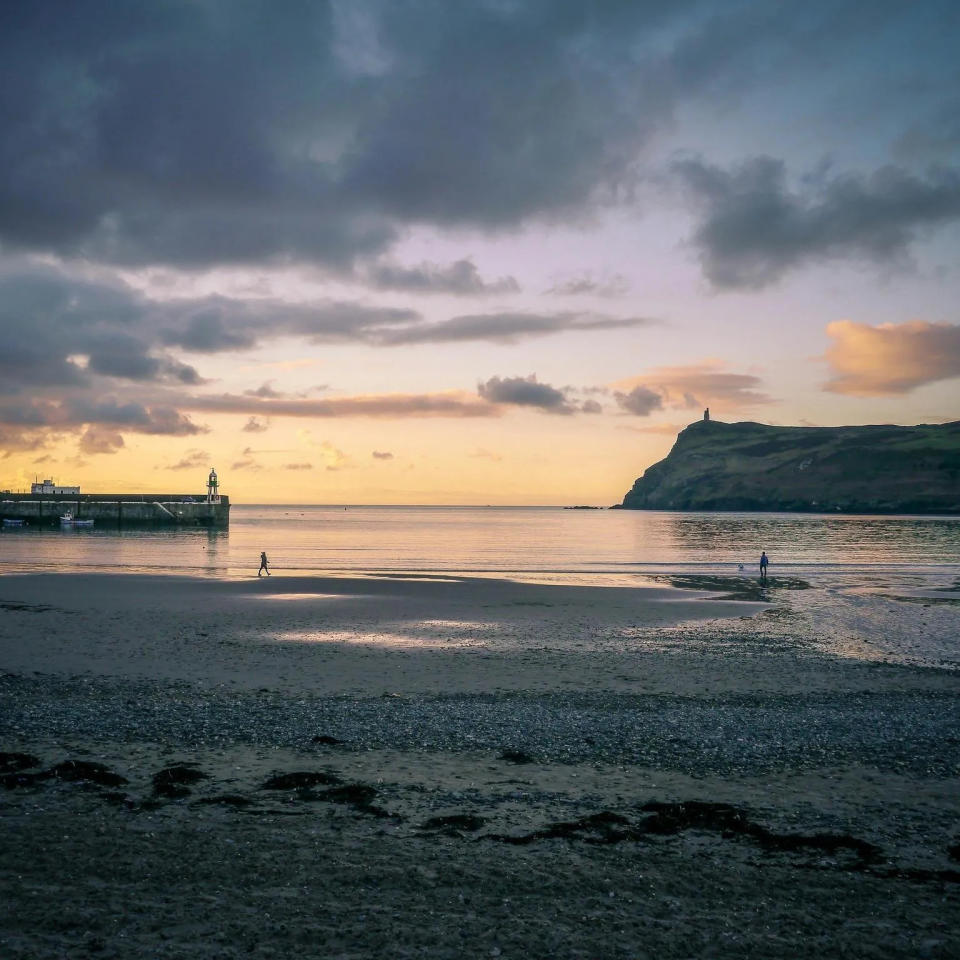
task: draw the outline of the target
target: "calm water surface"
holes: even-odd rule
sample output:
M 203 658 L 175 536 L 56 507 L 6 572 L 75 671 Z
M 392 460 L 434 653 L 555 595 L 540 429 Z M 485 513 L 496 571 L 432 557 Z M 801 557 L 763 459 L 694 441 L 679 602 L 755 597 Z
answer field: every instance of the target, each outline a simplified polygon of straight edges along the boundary
M 960 518 L 835 516 L 756 513 L 688 513 L 528 508 L 255 506 L 233 505 L 229 530 L 9 529 L 0 532 L 0 571 L 63 571 L 141 572 L 239 577 L 256 571 L 260 550 L 266 550 L 276 573 L 453 572 L 520 575 L 554 574 L 612 581 L 649 572 L 729 572 L 742 563 L 746 572 L 755 571 L 761 548 L 771 556 L 771 572 L 787 573 L 878 571 L 960 574 Z
M 756 513 L 689 513 L 521 508 L 255 506 L 232 506 L 230 530 L 7 529 L 0 531 L 0 574 L 54 571 L 150 573 L 236 579 L 256 575 L 261 549 L 267 552 L 275 575 L 465 574 L 630 587 L 648 583 L 654 575 L 700 575 L 755 578 L 761 549 L 771 557 L 769 600 L 791 612 L 783 629 L 820 649 L 860 659 L 883 659 L 960 669 L 960 518 L 836 516 Z M 811 589 L 786 591 L 776 584 L 782 578 L 802 579 Z

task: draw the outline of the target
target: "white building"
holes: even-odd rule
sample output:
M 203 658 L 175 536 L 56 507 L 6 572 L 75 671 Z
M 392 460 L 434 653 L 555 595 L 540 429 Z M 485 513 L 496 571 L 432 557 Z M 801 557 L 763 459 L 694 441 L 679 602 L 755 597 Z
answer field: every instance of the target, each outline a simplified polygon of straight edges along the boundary
M 80 486 L 64 486 L 56 485 L 52 479 L 46 479 L 42 482 L 34 482 L 31 486 L 31 494 L 80 494 Z

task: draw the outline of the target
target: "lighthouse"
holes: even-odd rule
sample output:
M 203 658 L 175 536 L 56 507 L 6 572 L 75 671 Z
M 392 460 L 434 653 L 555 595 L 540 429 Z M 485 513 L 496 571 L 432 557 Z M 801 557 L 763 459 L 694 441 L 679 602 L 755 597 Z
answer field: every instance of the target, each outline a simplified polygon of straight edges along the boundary
M 220 503 L 220 498 L 218 484 L 218 478 L 215 469 L 211 469 L 208 479 L 207 486 L 207 494 L 206 501 L 209 503 Z

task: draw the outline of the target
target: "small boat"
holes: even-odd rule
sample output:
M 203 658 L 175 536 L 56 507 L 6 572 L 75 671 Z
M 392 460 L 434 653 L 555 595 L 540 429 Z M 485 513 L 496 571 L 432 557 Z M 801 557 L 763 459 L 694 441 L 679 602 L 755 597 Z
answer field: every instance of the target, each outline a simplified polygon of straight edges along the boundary
M 93 527 L 94 523 L 94 519 L 79 519 L 74 517 L 70 511 L 59 517 L 61 527 Z
M 2 521 L 2 525 L 5 527 L 21 527 L 25 525 L 25 519 L 10 519 L 4 518 Z

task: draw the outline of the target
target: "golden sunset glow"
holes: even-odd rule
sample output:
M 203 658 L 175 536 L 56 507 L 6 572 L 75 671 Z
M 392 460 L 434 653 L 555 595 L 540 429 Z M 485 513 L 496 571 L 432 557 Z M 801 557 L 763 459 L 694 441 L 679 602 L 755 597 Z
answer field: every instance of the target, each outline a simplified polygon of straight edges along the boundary
M 731 61 L 709 10 L 564 16 L 549 4 L 456 4 L 430 14 L 428 32 L 404 6 L 324 4 L 273 12 L 274 35 L 200 3 L 168 21 L 161 4 L 102 33 L 78 14 L 62 14 L 63 47 L 48 43 L 39 20 L 22 24 L 15 87 L 24 98 L 10 115 L 0 199 L 0 485 L 15 491 L 46 475 L 91 491 L 191 491 L 214 465 L 234 499 L 252 502 L 610 505 L 707 406 L 716 418 L 780 424 L 922 423 L 957 419 L 960 191 L 955 140 L 945 134 L 938 91 L 952 88 L 955 56 L 939 35 L 926 37 L 922 64 L 891 58 L 885 26 L 869 37 L 828 30 L 817 63 L 793 55 L 787 40 L 808 14 L 783 9 L 777 32 L 738 30 L 744 48 Z M 917 70 L 925 76 L 925 97 L 906 96 Z M 904 8 L 903 31 L 928 30 Z

